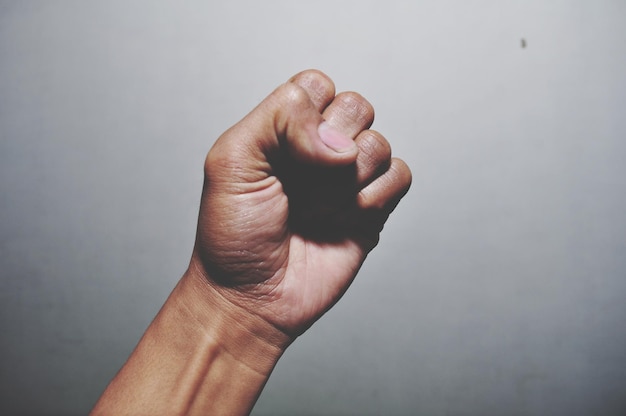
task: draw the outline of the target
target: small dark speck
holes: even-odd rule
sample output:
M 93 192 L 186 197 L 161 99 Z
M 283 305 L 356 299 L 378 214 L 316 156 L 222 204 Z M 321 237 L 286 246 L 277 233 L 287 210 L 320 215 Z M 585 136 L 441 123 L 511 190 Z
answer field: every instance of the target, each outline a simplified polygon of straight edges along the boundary
M 526 48 L 527 44 L 526 40 L 523 37 L 521 40 L 521 48 Z

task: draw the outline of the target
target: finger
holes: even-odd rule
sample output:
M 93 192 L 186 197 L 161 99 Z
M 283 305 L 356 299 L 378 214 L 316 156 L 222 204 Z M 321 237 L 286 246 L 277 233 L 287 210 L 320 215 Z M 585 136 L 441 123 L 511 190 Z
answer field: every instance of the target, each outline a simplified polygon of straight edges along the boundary
M 404 161 L 396 158 L 392 158 L 389 168 L 385 173 L 379 176 L 371 183 L 362 189 L 357 195 L 357 207 L 363 210 L 374 210 L 383 212 L 387 214 L 393 210 L 400 200 L 408 191 L 410 187 L 412 179 L 411 171 Z
M 395 208 L 403 196 L 408 192 L 411 182 L 411 173 L 409 168 L 402 160 L 393 158 L 387 171 L 376 179 L 357 194 L 357 211 L 352 213 L 350 217 L 344 219 L 344 223 L 353 228 L 360 234 L 359 243 L 366 253 L 376 246 L 379 240 L 379 236 L 390 214 Z
M 384 173 L 389 167 L 391 163 L 391 147 L 386 139 L 379 133 L 373 130 L 364 130 L 356 137 L 355 142 L 359 150 L 356 163 L 356 184 L 359 190 L 372 182 L 378 176 Z
M 291 156 L 300 161 L 317 165 L 318 164 L 329 166 L 336 165 L 345 165 L 355 161 L 358 150 L 356 145 L 350 137 L 325 122 L 305 89 L 293 83 L 287 83 L 277 89 L 269 101 L 269 106 L 274 116 L 274 129 L 279 140 L 283 140 Z
M 304 89 L 308 94 L 316 109 L 321 113 L 333 99 L 335 95 L 335 87 L 333 81 L 326 75 L 320 71 L 316 70 L 306 70 L 295 75 L 288 81 L 297 85 Z
M 239 123 L 222 135 L 209 153 L 205 166 L 207 175 L 212 171 L 228 171 L 232 177 L 228 182 L 256 182 L 273 174 L 276 162 L 286 157 L 312 165 L 329 166 L 343 166 L 351 164 L 356 160 L 358 149 L 352 139 L 333 128 L 323 120 L 322 116 L 306 90 L 295 83 L 288 82 L 279 87 Z M 220 170 L 220 166 L 229 169 Z
M 372 125 L 374 118 L 374 110 L 371 104 L 363 97 L 359 94 L 354 92 L 344 92 L 337 95 L 323 112 L 323 118 L 333 127 L 346 136 L 354 138 L 363 130 L 368 128 Z

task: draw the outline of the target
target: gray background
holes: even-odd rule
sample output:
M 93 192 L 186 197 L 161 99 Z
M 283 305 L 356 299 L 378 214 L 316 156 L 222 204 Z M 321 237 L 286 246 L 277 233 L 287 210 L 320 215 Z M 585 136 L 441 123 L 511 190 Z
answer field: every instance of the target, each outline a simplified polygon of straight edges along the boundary
M 380 244 L 343 300 L 289 349 L 276 369 L 255 409 L 254 415 L 626 415 L 626 1 L 314 1 L 225 1 L 217 2 L 64 2 L 0 1 L 0 414 L 85 414 L 115 374 L 187 265 L 193 242 L 205 154 L 215 138 L 294 72 L 313 66 L 334 78 L 339 90 L 358 90 L 378 109 L 374 127 L 385 134 L 414 171 L 414 186 L 387 226 Z

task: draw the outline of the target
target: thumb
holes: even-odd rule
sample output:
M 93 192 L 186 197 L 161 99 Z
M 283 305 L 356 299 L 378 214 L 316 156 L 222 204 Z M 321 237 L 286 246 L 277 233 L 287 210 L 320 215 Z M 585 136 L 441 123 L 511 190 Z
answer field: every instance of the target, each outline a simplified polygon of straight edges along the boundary
M 358 148 L 353 140 L 332 127 L 329 123 L 325 121 L 305 89 L 295 83 L 286 83 L 274 91 L 262 105 L 267 104 L 268 111 L 273 114 L 276 137 L 280 145 L 285 146 L 290 156 L 299 161 L 322 165 L 342 165 L 354 162 L 358 152 Z
M 237 167 L 251 174 L 250 170 L 267 174 L 274 162 L 286 157 L 305 164 L 321 166 L 346 166 L 356 161 L 358 150 L 357 146 L 353 140 L 332 127 L 322 116 L 306 90 L 297 84 L 287 82 L 279 87 L 242 120 L 219 138 L 211 152 L 217 151 L 224 157 L 236 163 Z M 247 178 L 262 179 L 257 175 L 247 175 Z

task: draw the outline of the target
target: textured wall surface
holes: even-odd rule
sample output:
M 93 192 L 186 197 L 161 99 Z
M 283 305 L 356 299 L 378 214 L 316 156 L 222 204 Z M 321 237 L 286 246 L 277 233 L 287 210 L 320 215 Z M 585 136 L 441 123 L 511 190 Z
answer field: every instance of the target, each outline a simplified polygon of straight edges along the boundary
M 286 352 L 255 408 L 254 415 L 626 415 L 626 3 L 622 1 L 311 1 L 249 1 L 210 2 L 66 1 L 0 1 L 0 414 L 85 414 L 124 361 L 186 267 L 193 243 L 204 156 L 214 139 L 293 73 L 314 66 L 334 78 L 339 90 L 359 90 L 377 109 L 376 129 L 383 132 L 414 171 L 414 186 L 387 226 L 379 245 L 342 301 Z

